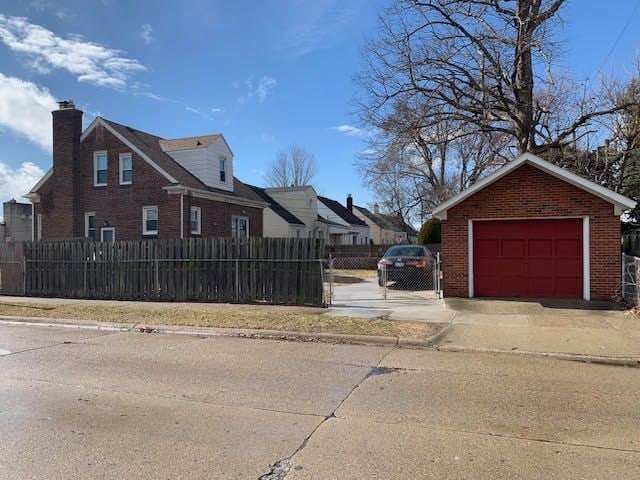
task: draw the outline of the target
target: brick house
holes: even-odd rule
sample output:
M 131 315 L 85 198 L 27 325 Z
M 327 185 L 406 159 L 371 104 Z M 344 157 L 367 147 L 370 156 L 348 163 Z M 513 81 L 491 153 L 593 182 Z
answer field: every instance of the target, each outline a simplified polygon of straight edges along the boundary
M 442 220 L 442 266 L 444 295 L 450 297 L 506 297 L 559 298 L 593 300 L 610 300 L 615 297 L 621 278 L 621 234 L 620 216 L 624 211 L 635 207 L 636 202 L 528 153 L 526 153 L 436 208 L 433 214 Z
M 82 131 L 82 111 L 76 109 L 72 102 L 60 102 L 60 108 L 53 112 L 53 166 L 26 196 L 34 205 L 34 238 L 47 240 L 81 238 L 104 241 L 201 237 L 261 236 L 264 201 L 249 188 L 233 176 L 233 155 L 222 134 L 167 140 L 100 117 L 96 118 L 86 130 Z

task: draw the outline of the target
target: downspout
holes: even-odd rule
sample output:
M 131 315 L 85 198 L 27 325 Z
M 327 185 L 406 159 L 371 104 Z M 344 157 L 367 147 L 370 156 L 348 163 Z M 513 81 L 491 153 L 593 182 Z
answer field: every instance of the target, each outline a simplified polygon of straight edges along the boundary
M 32 225 L 31 240 L 34 241 L 35 239 L 35 230 L 36 226 L 35 211 L 35 204 L 32 200 L 32 209 L 31 207 L 32 215 Z
M 184 196 L 181 192 L 180 197 L 180 238 L 183 239 L 184 237 L 184 230 L 183 226 L 184 214 Z

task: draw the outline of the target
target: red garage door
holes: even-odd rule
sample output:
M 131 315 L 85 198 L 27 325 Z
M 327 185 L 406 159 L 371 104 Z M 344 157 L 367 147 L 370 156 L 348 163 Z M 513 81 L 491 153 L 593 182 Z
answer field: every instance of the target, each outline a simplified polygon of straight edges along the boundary
M 553 220 L 473 221 L 473 253 L 474 295 L 482 297 L 577 298 L 583 298 L 582 219 Z

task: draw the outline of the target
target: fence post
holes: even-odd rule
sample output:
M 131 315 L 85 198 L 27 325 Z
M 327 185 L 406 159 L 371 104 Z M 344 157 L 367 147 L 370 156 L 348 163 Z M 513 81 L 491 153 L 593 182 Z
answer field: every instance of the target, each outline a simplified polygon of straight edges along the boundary
M 26 271 L 27 273 L 26 266 L 26 257 L 23 252 L 22 260 L 21 264 L 22 276 L 22 287 L 23 287 L 22 291 L 22 295 L 26 297 L 27 288 L 27 284 Z
M 332 304 L 333 294 L 333 284 L 334 280 L 333 271 L 333 258 L 331 254 L 329 254 L 329 302 L 330 306 Z
M 84 263 L 83 282 L 83 289 L 85 294 L 86 294 L 87 288 L 87 262 L 85 259 Z
M 388 281 L 387 270 L 387 265 L 383 263 L 382 268 L 383 289 L 383 297 L 386 302 L 387 299 L 387 285 Z
M 235 258 L 235 300 L 239 300 L 240 298 L 239 285 L 239 260 Z
M 155 270 L 154 275 L 156 295 L 158 295 L 160 291 L 159 278 L 159 261 L 156 257 L 154 262 Z

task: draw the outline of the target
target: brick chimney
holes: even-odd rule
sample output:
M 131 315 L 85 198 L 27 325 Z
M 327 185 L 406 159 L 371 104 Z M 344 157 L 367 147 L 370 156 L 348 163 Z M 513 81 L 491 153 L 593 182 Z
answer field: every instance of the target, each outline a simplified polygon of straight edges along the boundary
M 352 195 L 350 194 L 347 195 L 346 204 L 347 208 L 351 213 L 353 210 L 353 202 Z
M 75 108 L 73 100 L 58 101 L 59 109 L 52 112 L 53 120 L 53 176 L 54 184 L 50 214 L 44 213 L 43 226 L 43 238 L 52 239 L 66 239 L 83 236 L 83 218 L 79 196 L 80 190 L 80 139 L 82 132 L 82 120 L 83 112 Z
M 375 215 L 379 215 L 380 211 L 379 208 L 379 204 L 377 203 L 375 203 L 373 207 L 374 213 Z

